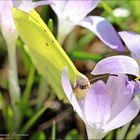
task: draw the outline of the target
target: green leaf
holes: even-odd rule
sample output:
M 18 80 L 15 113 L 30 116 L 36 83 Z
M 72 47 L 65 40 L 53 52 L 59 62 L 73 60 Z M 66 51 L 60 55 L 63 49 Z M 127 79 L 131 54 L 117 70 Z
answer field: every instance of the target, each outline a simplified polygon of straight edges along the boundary
M 76 129 L 71 129 L 73 130 L 69 131 L 65 138 L 65 140 L 72 140 L 81 139 L 81 137 L 79 133 Z
M 69 67 L 68 68 L 69 77 L 73 85 L 77 77 L 84 77 L 82 78 L 86 77 L 80 73 L 79 72 L 75 67 L 67 55 L 49 30 L 48 28 L 42 20 L 35 10 L 31 11 L 29 14 L 20 10 L 16 9 L 13 9 L 13 13 L 15 24 L 20 36 L 22 39 L 28 46 L 24 46 L 27 52 L 31 58 L 34 64 L 38 71 L 48 82 L 55 91 L 60 100 L 65 98 L 61 84 L 61 74 L 65 66 Z
M 140 133 L 140 123 L 136 124 L 138 125 L 132 125 L 126 137 L 126 139 L 132 139 L 133 140 L 137 138 L 137 137 Z
M 136 20 L 139 20 L 140 12 L 140 7 L 139 9 L 140 1 L 136 0 L 133 1 L 129 1 L 129 5 L 130 4 L 132 9 L 130 9 L 134 12 L 132 14 L 135 16 Z
M 129 123 L 127 124 L 120 129 L 118 129 L 118 130 L 117 133 L 118 131 L 117 135 L 117 139 L 125 139 L 125 137 L 129 128 L 131 123 Z
M 101 61 L 99 60 L 103 59 L 103 56 L 95 54 L 92 54 L 80 51 L 71 51 L 73 52 L 69 53 L 70 58 L 74 60 L 92 60 L 96 62 Z
M 31 118 L 26 122 L 28 123 L 24 123 L 26 124 L 21 128 L 20 133 L 26 133 L 30 128 L 30 126 L 31 128 L 34 123 L 35 125 L 35 123 L 39 118 L 46 110 L 48 108 L 44 107 L 41 107 Z
M 14 113 L 11 106 L 7 106 L 6 112 L 6 116 L 5 121 L 6 125 L 5 123 L 7 131 L 11 133 L 12 132 L 15 130 L 15 125 L 13 125 L 14 119 Z
M 45 140 L 46 138 L 46 136 L 44 132 L 42 131 L 40 132 L 38 132 L 32 136 L 31 140 Z
M 105 140 L 113 140 L 114 131 L 111 131 L 105 138 Z

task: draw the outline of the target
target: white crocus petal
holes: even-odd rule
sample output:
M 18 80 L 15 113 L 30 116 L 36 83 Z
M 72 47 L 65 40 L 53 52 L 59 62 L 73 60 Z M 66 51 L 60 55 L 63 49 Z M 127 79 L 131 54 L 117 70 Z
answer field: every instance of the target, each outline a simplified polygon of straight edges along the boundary
M 39 6 L 47 5 L 51 4 L 51 2 L 48 0 L 42 0 L 40 1 L 32 2 L 33 4 L 33 8 L 35 8 Z M 52 4 L 53 4 L 54 3 L 52 3 Z
M 67 2 L 66 0 L 57 0 L 53 1 L 55 0 L 50 0 L 51 4 L 50 5 L 53 10 L 56 14 L 59 20 L 59 18 L 62 18 L 63 14 L 64 8 Z
M 119 55 L 118 56 L 114 56 L 106 58 L 97 63 L 95 67 L 91 73 L 91 74 L 95 75 L 102 74 L 129 74 L 133 75 L 138 76 L 140 75 L 140 70 L 137 62 L 132 58 L 127 56 Z
M 10 7 L 12 7 L 12 2 L 10 1 L 8 1 L 4 3 L 3 1 L 3 3 L 4 9 L 5 7 L 3 14 L 1 10 L 0 12 L 2 13 L 0 13 L 1 17 L 1 30 L 4 37 L 7 43 L 10 45 L 11 41 L 14 42 L 12 41 L 16 41 L 18 34 L 15 27 L 13 20 L 13 17 L 12 16 Z
M 97 16 L 88 16 L 88 17 L 81 21 L 78 25 L 82 26 L 82 27 L 86 28 L 92 32 L 102 41 L 111 48 L 114 49 L 118 50 L 119 51 L 124 51 L 124 48 L 122 43 L 117 33 L 114 28 L 105 18 Z
M 82 19 L 86 17 L 88 13 L 92 11 L 97 5 L 99 2 L 99 0 L 92 0 L 87 1 L 83 0 L 73 1 L 70 0 L 66 1 L 58 1 L 50 0 L 50 2 L 52 2 L 51 6 L 54 11 L 56 14 L 58 18 L 58 32 L 57 39 L 61 45 L 64 41 L 66 37 L 74 28 Z
M 69 0 L 66 4 L 64 8 L 64 14 L 63 12 L 64 19 L 67 18 L 68 18 L 75 23 L 77 23 L 86 17 L 88 13 L 92 11 L 97 5 L 99 2 L 99 0 L 94 0 L 90 1 L 92 0 L 87 1 L 83 0 L 73 1 Z
M 89 140 L 93 140 L 102 139 L 104 137 L 106 137 L 104 136 L 108 133 L 107 132 L 103 132 L 102 130 L 97 129 L 93 126 L 89 124 L 86 124 L 86 128 L 87 134 Z
M 113 119 L 111 120 L 113 121 L 108 122 L 108 123 L 107 125 L 103 127 L 105 133 L 106 132 L 107 132 L 120 127 L 128 123 L 134 119 L 138 113 L 140 109 L 140 99 L 139 101 L 138 97 L 136 97 L 125 107 L 127 108 L 125 108 Z
M 75 23 L 69 20 L 70 19 L 65 19 L 63 20 L 59 19 L 58 22 L 58 28 L 57 39 L 60 44 L 64 44 L 63 43 L 66 37 L 74 28 L 76 24 L 73 24 Z
M 26 12 L 30 12 L 33 8 L 33 2 L 30 0 L 27 1 L 23 0 L 22 1 L 18 7 L 18 9 L 22 10 Z
M 52 2 L 51 6 L 55 13 L 57 14 L 58 18 L 65 20 L 63 19 L 69 19 L 69 20 L 74 22 L 77 23 L 81 20 L 90 12 L 96 7 L 99 2 L 99 0 L 91 0 L 93 1 L 89 0 L 90 1 L 80 0 L 76 1 L 68 0 L 58 1 L 50 0 L 50 2 Z

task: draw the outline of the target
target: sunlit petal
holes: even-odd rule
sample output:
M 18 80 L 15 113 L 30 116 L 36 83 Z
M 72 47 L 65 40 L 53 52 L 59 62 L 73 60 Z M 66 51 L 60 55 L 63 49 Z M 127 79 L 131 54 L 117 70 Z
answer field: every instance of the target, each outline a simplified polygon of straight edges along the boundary
M 139 67 L 136 61 L 132 58 L 127 56 L 119 55 L 117 56 L 115 56 L 109 57 L 105 59 L 104 59 L 97 63 L 95 67 L 91 73 L 95 75 L 100 74 L 104 74 L 108 73 L 113 74 L 129 74 L 137 76 L 139 76 Z

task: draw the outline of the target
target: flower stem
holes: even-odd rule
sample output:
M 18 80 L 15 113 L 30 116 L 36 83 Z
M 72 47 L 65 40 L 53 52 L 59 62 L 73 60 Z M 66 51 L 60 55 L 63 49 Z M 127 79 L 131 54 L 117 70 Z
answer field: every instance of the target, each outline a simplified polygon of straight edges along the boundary
M 28 102 L 29 100 L 31 90 L 33 83 L 34 79 L 35 69 L 33 65 L 31 65 L 31 66 L 28 77 L 25 91 L 24 92 L 22 99 L 23 101 L 23 105 L 25 105 L 25 106 L 29 104 Z
M 11 101 L 12 106 L 14 113 L 15 124 L 12 126 L 14 126 L 14 130 L 15 129 L 19 128 L 21 120 L 21 114 L 18 104 L 20 101 L 20 90 L 18 82 L 17 66 L 16 59 L 16 48 L 15 43 L 16 45 L 15 41 L 10 41 L 12 42 L 7 42 L 8 53 L 9 67 L 9 73 L 8 77 L 9 83 L 9 90 Z
M 52 130 L 51 135 L 51 139 L 54 140 L 56 139 L 56 124 L 55 119 L 52 124 Z

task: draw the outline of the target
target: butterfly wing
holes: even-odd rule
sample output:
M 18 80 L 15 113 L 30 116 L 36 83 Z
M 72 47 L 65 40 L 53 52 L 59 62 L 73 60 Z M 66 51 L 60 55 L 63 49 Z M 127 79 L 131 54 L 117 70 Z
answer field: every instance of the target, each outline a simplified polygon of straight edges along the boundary
M 35 10 L 32 10 L 29 14 L 20 10 L 16 9 L 13 9 L 13 13 L 14 19 L 15 24 L 20 36 L 27 46 L 24 47 L 31 58 L 36 68 L 40 74 L 41 75 L 45 78 L 52 87 L 59 98 L 59 99 L 63 99 L 65 97 L 63 91 L 61 84 L 61 74 L 65 66 L 69 67 L 68 68 L 69 78 L 73 84 L 77 77 L 84 77 L 75 67 L 67 55 L 64 51 L 59 44 L 40 17 Z

